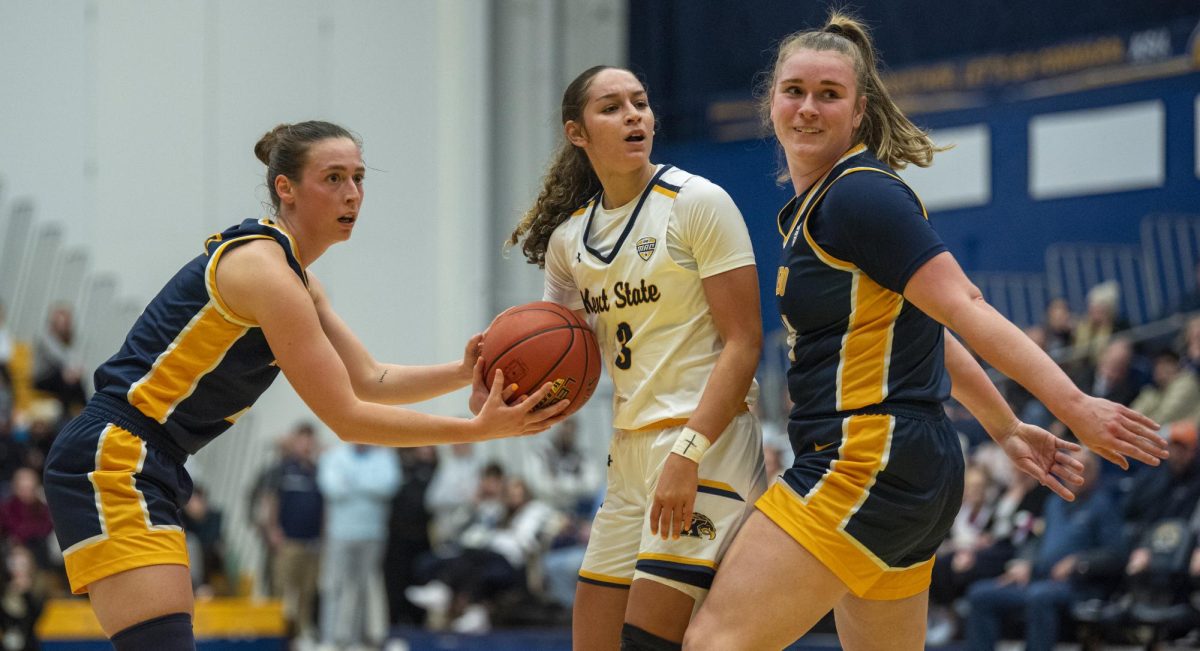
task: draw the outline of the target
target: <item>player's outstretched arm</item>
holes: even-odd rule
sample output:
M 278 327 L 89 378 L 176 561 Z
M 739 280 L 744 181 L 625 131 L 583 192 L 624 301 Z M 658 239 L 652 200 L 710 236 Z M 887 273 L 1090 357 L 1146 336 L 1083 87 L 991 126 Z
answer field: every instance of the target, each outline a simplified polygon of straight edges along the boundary
M 361 400 L 354 391 L 345 364 L 324 332 L 310 294 L 288 265 L 279 247 L 265 241 L 248 243 L 225 254 L 217 271 L 217 285 L 226 303 L 237 315 L 260 324 L 278 364 L 304 402 L 344 441 L 393 446 L 413 446 L 475 441 L 544 431 L 560 410 L 550 409 L 533 412 L 533 407 L 550 391 L 547 384 L 524 401 L 508 407 L 498 395 L 472 420 L 431 415 Z
M 481 335 L 475 335 L 467 343 L 462 360 L 442 364 L 414 366 L 382 363 L 373 358 L 355 334 L 334 310 L 319 280 L 309 273 L 309 292 L 318 314 L 321 327 L 346 367 L 355 394 L 362 400 L 383 404 L 406 404 L 423 401 L 463 387 L 471 382 L 472 368 L 479 355 Z
M 1079 390 L 1051 358 L 1017 328 L 989 305 L 963 272 L 951 254 L 943 252 L 928 260 L 914 273 L 904 290 L 904 297 L 925 313 L 960 336 L 989 363 L 1030 391 L 1090 449 L 1123 468 L 1128 468 L 1127 456 L 1154 466 L 1167 456 L 1165 441 L 1157 434 L 1158 426 L 1150 419 L 1124 406 L 1088 395 Z
M 1060 439 L 1044 429 L 1020 421 L 984 371 L 951 332 L 945 332 L 945 364 L 952 381 L 952 395 L 976 417 L 987 432 L 1007 454 L 1016 466 L 1068 501 L 1075 499 L 1072 487 L 1083 484 L 1083 463 L 1069 454 L 1078 450 L 1078 445 Z

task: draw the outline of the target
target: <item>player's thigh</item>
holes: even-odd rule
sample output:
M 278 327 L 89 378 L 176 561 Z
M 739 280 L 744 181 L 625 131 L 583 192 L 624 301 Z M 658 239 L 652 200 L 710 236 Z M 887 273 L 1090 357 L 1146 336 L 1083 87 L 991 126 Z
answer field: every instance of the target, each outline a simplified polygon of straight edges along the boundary
M 847 592 L 846 586 L 814 556 L 763 514 L 755 512 L 738 533 L 716 576 L 711 590 L 687 631 L 683 648 L 695 650 L 754 650 L 786 647 L 812 628 Z
M 834 608 L 837 631 L 843 648 L 849 651 L 892 651 L 919 650 L 924 648 L 928 601 L 928 590 L 913 596 L 895 600 L 877 600 L 863 599 L 848 592 Z
M 577 585 L 572 620 L 572 647 L 574 651 L 617 651 L 620 647 L 620 632 L 624 622 L 630 589 L 600 585 L 579 581 Z
M 103 631 L 109 637 L 133 625 L 162 616 L 178 613 L 193 613 L 193 595 L 189 568 L 184 565 L 151 565 L 132 569 L 97 580 L 87 586 L 92 606 Z

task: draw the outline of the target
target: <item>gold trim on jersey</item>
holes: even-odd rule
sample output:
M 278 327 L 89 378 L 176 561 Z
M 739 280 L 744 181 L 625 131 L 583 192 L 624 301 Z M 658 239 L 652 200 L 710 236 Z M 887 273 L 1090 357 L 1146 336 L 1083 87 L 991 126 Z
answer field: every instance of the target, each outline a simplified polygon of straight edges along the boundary
M 575 212 L 571 213 L 570 217 L 577 217 L 582 215 L 586 213 L 594 201 L 588 201 L 585 205 L 576 210 Z
M 145 376 L 132 384 L 127 394 L 128 402 L 149 417 L 163 424 L 178 404 L 191 395 L 198 383 L 221 362 L 231 346 L 247 332 L 250 328 L 229 322 L 216 308 L 211 300 L 197 313 L 158 357 Z
M 217 311 L 225 318 L 231 322 L 244 327 L 259 327 L 258 323 L 237 315 L 225 302 L 218 290 L 216 279 L 216 271 L 220 259 L 229 246 L 234 243 L 260 239 L 276 241 L 268 235 L 248 235 L 226 241 L 219 246 L 210 256 L 205 269 L 205 281 L 206 289 Z
M 813 193 L 809 192 L 796 212 L 796 216 L 785 234 L 782 221 L 778 219 L 776 220 L 777 226 L 785 244 L 790 240 L 797 224 L 803 222 L 808 208 L 816 203 L 813 199 Z M 812 189 L 820 188 L 832 171 L 840 164 L 849 158 L 864 152 L 868 148 L 863 144 L 858 144 L 848 149 L 812 187 Z M 820 195 L 824 194 L 823 190 Z
M 293 256 L 299 265 L 303 268 L 304 264 L 300 257 L 297 244 L 293 236 L 279 225 L 268 217 L 265 217 L 259 220 L 260 224 L 271 228 L 279 232 L 285 236 L 289 244 Z M 305 278 L 305 283 L 307 286 L 307 279 Z
M 678 193 L 675 191 L 664 187 L 660 185 L 656 184 L 653 188 L 654 191 L 664 195 L 665 196 L 672 199 L 675 199 Z
M 852 410 L 882 402 L 888 396 L 888 376 L 895 324 L 904 300 L 901 296 L 882 287 L 861 271 L 853 271 L 852 276 L 852 307 L 846 332 L 839 350 L 839 361 L 836 377 L 836 403 L 838 411 Z
M 188 564 L 185 536 L 179 526 L 152 524 L 143 493 L 136 486 L 135 474 L 141 472 L 147 452 L 146 443 L 123 428 L 109 424 L 101 434 L 97 443 L 95 469 L 87 475 L 93 486 L 101 534 L 79 542 L 64 551 L 64 560 L 73 594 L 83 594 L 90 583 L 125 570 L 156 564 Z

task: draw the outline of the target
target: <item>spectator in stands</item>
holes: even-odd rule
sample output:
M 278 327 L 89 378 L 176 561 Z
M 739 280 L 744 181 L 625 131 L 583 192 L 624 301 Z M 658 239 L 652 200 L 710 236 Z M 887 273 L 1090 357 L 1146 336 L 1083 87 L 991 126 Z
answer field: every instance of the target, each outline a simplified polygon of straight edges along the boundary
M 45 594 L 37 579 L 38 573 L 34 556 L 28 549 L 20 545 L 8 547 L 4 555 L 4 562 L 0 569 L 0 647 L 8 651 L 36 651 L 41 648 L 35 630 L 35 626 L 44 607 Z
M 1159 352 L 1155 357 L 1152 374 L 1152 383 L 1144 387 L 1132 403 L 1131 408 L 1160 423 L 1172 423 L 1180 420 L 1195 421 L 1200 418 L 1200 376 L 1190 367 L 1183 365 L 1178 353 L 1170 349 Z
M 410 599 L 432 611 L 447 610 L 458 615 L 450 624 L 452 631 L 468 633 L 481 633 L 490 630 L 489 606 L 501 593 L 525 586 L 526 565 L 543 550 L 565 522 L 564 516 L 549 505 L 533 498 L 526 483 L 521 478 L 512 478 L 503 484 L 503 511 L 501 519 L 493 521 L 483 518 L 466 528 L 458 538 L 457 553 L 439 557 L 424 568 L 424 578 L 430 579 L 428 584 L 407 590 Z
M 593 495 L 591 504 L 586 513 L 569 514 L 562 529 L 552 542 L 542 561 L 543 587 L 546 594 L 551 600 L 570 611 L 574 605 L 577 582 L 591 532 L 591 525 L 604 497 L 606 491 L 602 488 Z
M 1075 325 L 1074 319 L 1066 299 L 1060 297 L 1051 300 L 1046 307 L 1044 328 L 1045 340 L 1044 347 L 1050 355 L 1056 359 L 1059 359 L 1073 347 Z
M 398 450 L 403 477 L 400 488 L 392 502 L 388 527 L 388 543 L 384 563 L 384 573 L 389 609 L 389 621 L 393 624 L 421 624 L 424 620 L 425 613 L 405 597 L 404 590 L 415 581 L 416 559 L 432 550 L 429 529 L 432 517 L 425 505 L 426 494 L 437 470 L 437 448 L 430 446 L 414 448 L 403 448 Z
M 1182 363 L 1194 372 L 1200 374 L 1200 314 L 1188 319 L 1183 330 L 1183 336 L 1180 346 Z
M 1122 511 L 1129 526 L 1128 532 L 1131 542 L 1136 542 L 1146 530 L 1156 522 L 1167 519 L 1188 519 L 1200 502 L 1200 458 L 1197 454 L 1197 424 L 1193 421 L 1178 421 L 1167 427 L 1169 457 L 1163 465 L 1142 467 L 1132 480 L 1133 484 L 1125 498 Z
M 1134 354 L 1133 346 L 1129 339 L 1117 336 L 1106 344 L 1094 368 L 1084 371 L 1077 376 L 1077 384 L 1085 391 L 1102 398 L 1124 405 L 1129 405 L 1139 393 L 1140 387 L 1135 378 L 1132 365 Z
M 1119 319 L 1120 288 L 1116 281 L 1105 281 L 1092 287 L 1087 294 L 1087 311 L 1085 317 L 1076 326 L 1074 334 L 1074 345 L 1076 353 L 1093 364 L 1097 363 L 1113 334 L 1127 328 L 1128 324 Z
M 474 490 L 465 500 L 441 515 L 441 532 L 434 538 L 432 551 L 416 559 L 415 578 L 419 585 L 408 588 L 405 593 L 408 600 L 426 611 L 425 627 L 436 630 L 443 629 L 448 625 L 447 617 L 453 593 L 443 582 L 434 580 L 439 568 L 444 561 L 461 555 L 463 548 L 461 538 L 466 530 L 495 528 L 504 517 L 504 498 L 505 474 L 503 467 L 495 462 L 490 462 L 478 470 L 473 480 L 461 482 Z M 468 450 L 456 449 L 452 455 L 442 457 L 430 491 L 439 483 L 440 472 L 445 461 L 458 458 L 458 474 L 466 464 Z M 426 503 L 430 503 L 432 496 L 427 496 Z
M 401 469 L 394 451 L 386 448 L 355 444 L 341 444 L 324 453 L 318 461 L 318 483 L 326 505 L 325 546 L 321 561 L 321 637 L 325 645 L 358 645 L 367 642 L 379 647 L 387 633 L 387 620 L 382 573 L 390 504 L 401 483 Z
M 211 505 L 204 486 L 196 485 L 191 496 L 185 506 L 181 517 L 188 544 L 193 586 L 196 595 L 201 598 L 230 593 L 232 588 L 226 568 L 224 542 L 222 537 L 223 513 Z
M 484 466 L 483 460 L 472 443 L 438 447 L 438 458 L 436 470 L 425 495 L 425 504 L 432 517 L 430 533 L 434 547 L 456 535 L 471 516 L 472 501 L 477 497 L 481 470 Z
M 33 554 L 38 566 L 44 568 L 49 566 L 47 539 L 53 531 L 51 517 L 42 492 L 40 476 L 34 469 L 23 467 L 14 472 L 12 484 L 12 494 L 0 504 L 0 530 L 9 544 L 20 545 L 29 549 Z
M 1099 457 L 1086 450 L 1074 454 L 1084 462 L 1084 484 L 1077 488 L 1075 501 L 1068 502 L 1056 497 L 1050 499 L 1046 506 L 1044 531 L 1033 544 L 1028 544 L 1020 559 L 1011 563 L 1000 577 L 979 582 L 969 588 L 967 596 L 970 606 L 967 628 L 968 647 L 974 651 L 993 651 L 1000 638 L 1002 621 L 1007 613 L 1024 612 L 1027 651 L 1050 651 L 1059 639 L 1059 620 L 1063 610 L 1076 600 L 1090 596 L 1088 584 L 1072 580 L 1082 565 L 1080 559 L 1092 555 L 1119 554 L 1123 543 L 1118 535 L 1123 523 L 1110 495 L 1099 483 L 1100 469 Z
M 320 565 L 321 537 L 324 520 L 324 502 L 317 480 L 317 446 L 314 426 L 309 422 L 301 422 L 283 438 L 283 454 L 273 478 L 265 480 L 271 485 L 264 502 L 266 536 L 271 549 L 273 591 L 282 601 L 289 637 L 316 638 L 315 606 Z
M 84 373 L 76 344 L 72 310 L 66 304 L 58 304 L 51 308 L 45 329 L 36 339 L 34 362 L 34 374 L 35 388 L 51 394 L 63 407 L 62 417 L 74 416 L 83 406 L 86 401 L 84 385 Z
M 553 429 L 549 438 L 538 437 L 529 439 L 537 448 L 534 454 L 526 455 L 525 475 L 533 493 L 540 496 L 558 509 L 573 513 L 585 511 L 589 508 L 595 493 L 601 485 L 603 479 L 598 469 L 586 459 L 578 447 L 577 438 L 577 420 L 569 419 Z

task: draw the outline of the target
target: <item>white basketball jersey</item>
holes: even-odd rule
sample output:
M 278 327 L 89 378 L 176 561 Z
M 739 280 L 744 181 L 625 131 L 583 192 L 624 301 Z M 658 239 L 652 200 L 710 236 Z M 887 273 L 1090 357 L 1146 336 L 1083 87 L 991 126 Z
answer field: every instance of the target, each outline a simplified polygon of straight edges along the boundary
M 668 252 L 667 233 L 679 191 L 690 181 L 706 182 L 679 169 L 663 165 L 645 189 L 624 221 L 614 226 L 621 231 L 612 245 L 602 246 L 595 243 L 593 219 L 599 202 L 595 198 L 556 229 L 549 244 L 547 272 L 551 273 L 550 257 L 562 262 L 579 297 L 553 296 L 548 278 L 547 300 L 556 300 L 573 309 L 583 309 L 595 331 L 606 366 L 614 385 L 614 428 L 627 430 L 638 429 L 662 420 L 689 417 L 696 408 L 723 345 L 713 321 L 698 271 L 680 266 Z M 747 401 L 757 396 L 757 384 L 752 384 Z M 744 233 L 745 226 L 738 215 L 738 225 Z

